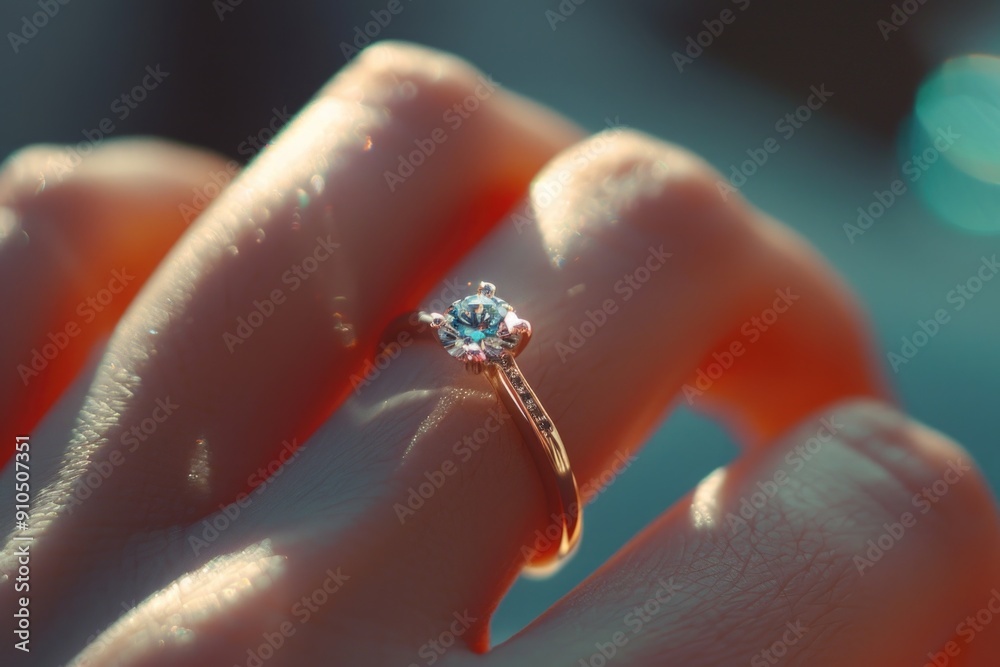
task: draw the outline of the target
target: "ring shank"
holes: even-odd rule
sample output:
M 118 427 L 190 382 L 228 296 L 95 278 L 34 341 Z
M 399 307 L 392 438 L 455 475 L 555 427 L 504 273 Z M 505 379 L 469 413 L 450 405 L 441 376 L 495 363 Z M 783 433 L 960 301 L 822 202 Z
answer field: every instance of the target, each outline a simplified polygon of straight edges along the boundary
M 540 576 L 551 573 L 576 550 L 582 534 L 582 506 L 577 485 L 564 444 L 550 417 L 521 373 L 513 357 L 523 349 L 523 343 L 499 361 L 487 363 L 482 370 L 517 425 L 534 460 L 544 489 L 549 510 L 547 525 L 542 533 L 546 538 L 522 549 L 526 556 L 525 573 Z M 407 331 L 419 338 L 436 338 L 427 313 L 416 311 L 400 315 L 387 326 L 383 334 L 383 341 L 397 339 L 401 332 Z
M 502 364 L 489 363 L 484 371 L 508 411 L 515 420 L 533 457 L 544 488 L 550 513 L 548 517 L 552 527 L 559 531 L 559 538 L 545 540 L 545 544 L 534 544 L 527 568 L 539 571 L 547 571 L 573 553 L 579 542 L 582 529 L 582 511 L 577 484 L 570 465 L 568 456 L 560 435 L 512 357 L 504 357 Z M 548 538 L 548 530 L 544 534 Z

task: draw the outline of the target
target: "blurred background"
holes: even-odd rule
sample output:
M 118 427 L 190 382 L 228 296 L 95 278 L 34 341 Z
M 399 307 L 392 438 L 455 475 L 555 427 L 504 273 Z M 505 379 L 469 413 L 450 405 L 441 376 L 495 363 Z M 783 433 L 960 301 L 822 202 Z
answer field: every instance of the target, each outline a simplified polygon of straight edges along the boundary
M 506 87 L 539 99 L 594 132 L 614 123 L 646 131 L 701 153 L 755 204 L 797 229 L 823 251 L 862 297 L 884 349 L 885 367 L 909 413 L 958 439 L 974 453 L 996 490 L 1000 488 L 1000 456 L 995 425 L 1000 394 L 1000 358 L 995 347 L 1000 319 L 1000 282 L 990 261 L 1000 247 L 1000 62 L 987 54 L 1000 50 L 1000 4 L 983 0 L 839 0 L 835 2 L 736 0 L 662 1 L 559 0 L 486 2 L 400 0 L 402 10 L 382 25 L 388 0 L 266 3 L 258 0 L 137 3 L 5 0 L 0 9 L 5 44 L 0 47 L 0 156 L 34 142 L 81 144 L 81 152 L 105 138 L 150 133 L 209 148 L 243 162 L 254 152 L 245 142 L 288 112 L 292 114 L 369 39 L 405 39 L 448 50 L 470 60 Z M 504 601 L 493 622 L 494 641 L 503 641 L 570 589 L 704 476 L 736 455 L 734 446 L 719 428 L 681 405 L 667 419 L 634 464 L 588 508 L 587 537 L 578 556 L 554 579 L 519 582 Z M 133 91 L 150 70 L 166 73 L 152 89 Z

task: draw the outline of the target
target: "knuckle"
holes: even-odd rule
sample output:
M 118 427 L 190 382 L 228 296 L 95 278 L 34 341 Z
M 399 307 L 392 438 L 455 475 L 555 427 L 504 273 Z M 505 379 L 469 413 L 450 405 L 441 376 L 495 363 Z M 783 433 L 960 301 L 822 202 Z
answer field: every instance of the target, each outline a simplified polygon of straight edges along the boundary
M 601 226 L 612 220 L 620 220 L 631 228 L 693 254 L 702 252 L 702 259 L 748 255 L 747 249 L 759 246 L 753 213 L 738 195 L 730 195 L 719 186 L 724 179 L 693 152 L 628 128 L 614 127 L 591 136 L 563 152 L 545 167 L 532 184 L 531 194 L 539 220 L 545 227 L 560 228 L 581 211 L 587 211 L 586 224 Z
M 482 74 L 467 62 L 453 55 L 402 42 L 384 41 L 365 48 L 352 63 L 334 78 L 325 93 L 356 100 L 370 107 L 383 107 L 394 115 L 413 116 L 431 114 L 440 117 L 441 109 L 474 92 Z

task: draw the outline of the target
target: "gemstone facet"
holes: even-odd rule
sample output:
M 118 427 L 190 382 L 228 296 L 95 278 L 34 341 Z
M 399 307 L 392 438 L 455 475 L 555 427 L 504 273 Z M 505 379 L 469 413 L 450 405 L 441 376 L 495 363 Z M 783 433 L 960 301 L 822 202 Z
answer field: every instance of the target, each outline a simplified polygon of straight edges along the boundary
M 438 339 L 451 355 L 467 363 L 484 363 L 488 361 L 500 361 L 504 355 L 517 346 L 520 340 L 520 334 L 512 330 L 512 323 L 518 321 L 509 303 L 493 295 L 492 290 L 481 290 L 480 293 L 455 301 L 443 315 L 444 322 L 437 328 Z

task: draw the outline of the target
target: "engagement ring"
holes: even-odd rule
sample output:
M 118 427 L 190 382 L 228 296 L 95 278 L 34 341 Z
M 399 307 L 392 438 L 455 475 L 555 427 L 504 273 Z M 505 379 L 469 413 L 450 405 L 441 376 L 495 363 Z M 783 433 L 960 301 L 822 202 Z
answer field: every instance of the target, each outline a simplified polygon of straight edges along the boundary
M 496 287 L 491 283 L 481 281 L 477 293 L 454 302 L 445 313 L 421 314 L 421 320 L 433 329 L 444 348 L 471 372 L 484 375 L 490 382 L 518 426 L 534 459 L 544 486 L 551 517 L 559 534 L 555 539 L 548 540 L 550 547 L 533 553 L 528 569 L 539 572 L 551 570 L 575 550 L 581 536 L 582 512 L 578 489 L 564 445 L 552 420 L 521 373 L 515 358 L 527 345 L 531 336 L 531 327 L 528 321 L 519 318 L 511 305 L 496 296 Z

